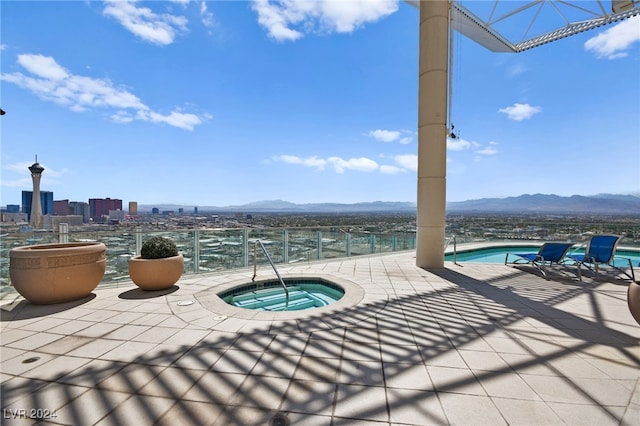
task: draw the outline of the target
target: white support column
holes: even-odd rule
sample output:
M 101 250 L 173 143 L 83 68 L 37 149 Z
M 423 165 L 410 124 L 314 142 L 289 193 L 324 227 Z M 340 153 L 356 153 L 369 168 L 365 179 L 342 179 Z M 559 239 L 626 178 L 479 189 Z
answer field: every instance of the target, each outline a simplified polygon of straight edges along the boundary
M 419 77 L 418 126 L 418 171 L 417 194 L 417 232 L 416 265 L 422 268 L 444 268 L 444 239 L 446 200 L 446 157 L 448 64 L 449 1 L 437 0 L 420 1 Z

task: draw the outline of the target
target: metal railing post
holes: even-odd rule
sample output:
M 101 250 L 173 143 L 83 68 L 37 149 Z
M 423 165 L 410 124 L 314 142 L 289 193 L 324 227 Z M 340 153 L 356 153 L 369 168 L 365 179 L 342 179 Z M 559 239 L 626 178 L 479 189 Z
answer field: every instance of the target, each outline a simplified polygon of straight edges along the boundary
M 454 249 L 453 258 L 453 263 L 457 265 L 457 243 L 456 236 L 454 233 L 453 238 L 453 251 Z
M 194 230 L 194 273 L 198 273 L 199 271 L 200 255 L 200 230 Z
M 317 260 L 321 260 L 322 258 L 322 231 L 317 231 Z
M 351 256 L 351 234 L 349 233 L 344 234 L 346 235 L 345 242 L 346 240 L 346 256 L 349 257 Z
M 242 257 L 243 267 L 246 267 L 245 268 L 249 266 L 248 255 L 248 229 L 244 227 L 242 234 L 242 242 L 241 246 L 242 248 Z
M 289 259 L 288 252 L 289 251 L 288 244 L 288 238 L 289 234 L 288 229 L 285 228 L 283 231 L 283 248 L 282 263 L 286 264 L 289 263 Z
M 141 229 L 137 229 L 136 232 L 136 256 L 140 256 L 141 252 L 142 244 L 142 231 Z

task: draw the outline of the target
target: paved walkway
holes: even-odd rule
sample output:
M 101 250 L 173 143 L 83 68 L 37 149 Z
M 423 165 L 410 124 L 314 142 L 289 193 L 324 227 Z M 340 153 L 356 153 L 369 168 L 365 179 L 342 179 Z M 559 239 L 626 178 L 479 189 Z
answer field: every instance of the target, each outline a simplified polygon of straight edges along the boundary
M 626 283 L 622 281 L 603 282 L 587 278 L 583 284 L 561 271 L 548 281 L 527 270 L 498 265 L 465 264 L 461 267 L 448 263 L 442 271 L 428 272 L 416 267 L 413 252 L 353 258 L 281 267 L 283 276 L 324 276 L 347 284 L 346 301 L 319 310 L 283 314 L 248 313 L 219 304 L 214 293 L 252 275 L 247 271 L 184 276 L 175 288 L 162 292 L 144 293 L 131 284 L 123 287 L 97 290 L 89 299 L 61 305 L 36 306 L 20 300 L 1 308 L 1 381 L 2 425 L 35 424 L 29 417 L 38 416 L 53 424 L 76 425 L 358 425 L 505 424 L 638 425 L 640 420 L 640 326 L 634 322 L 626 306 Z M 265 266 L 260 272 L 271 277 Z

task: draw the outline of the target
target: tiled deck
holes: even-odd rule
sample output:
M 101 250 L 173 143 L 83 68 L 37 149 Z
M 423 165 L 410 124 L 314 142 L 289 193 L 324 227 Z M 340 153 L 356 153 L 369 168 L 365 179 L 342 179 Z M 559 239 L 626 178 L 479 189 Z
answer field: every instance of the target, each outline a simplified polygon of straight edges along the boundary
M 238 279 L 250 279 L 250 271 L 184 276 L 172 292 L 145 294 L 134 286 L 96 290 L 92 299 L 61 305 L 35 306 L 22 301 L 2 308 L 1 390 L 3 424 L 33 424 L 26 417 L 35 413 L 49 418 L 50 423 L 70 425 L 195 425 L 199 424 L 250 425 L 513 424 L 640 425 L 640 327 L 632 318 L 626 306 L 626 282 L 585 280 L 582 284 L 562 273 L 547 281 L 530 272 L 501 265 L 466 264 L 462 267 L 448 263 L 442 271 L 428 272 L 416 267 L 413 252 L 281 267 L 282 275 L 328 276 L 357 283 L 365 291 L 349 294 L 356 306 L 287 315 L 298 319 L 240 315 L 216 303 L 213 290 Z M 265 266 L 261 274 L 271 276 Z

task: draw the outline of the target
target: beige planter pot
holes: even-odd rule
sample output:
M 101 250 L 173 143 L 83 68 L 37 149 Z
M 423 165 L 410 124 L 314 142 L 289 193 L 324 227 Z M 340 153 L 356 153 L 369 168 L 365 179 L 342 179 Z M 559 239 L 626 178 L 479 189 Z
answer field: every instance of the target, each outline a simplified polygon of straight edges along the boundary
M 184 261 L 183 257 L 180 253 L 179 255 L 167 258 L 159 259 L 143 259 L 139 256 L 132 257 L 129 261 L 128 265 L 130 277 L 135 284 L 143 290 L 151 291 L 165 289 L 170 287 L 178 281 L 182 275 L 184 270 Z
M 640 323 L 640 284 L 636 283 L 637 282 L 633 282 L 629 285 L 627 294 L 628 300 L 628 306 L 631 313 L 634 318 L 639 325 Z
M 106 267 L 106 247 L 103 243 L 91 242 L 77 242 L 79 243 L 43 244 L 19 247 L 10 250 L 10 280 L 16 291 L 29 301 L 35 304 L 50 304 L 66 302 L 83 298 L 91 294 L 103 278 Z

